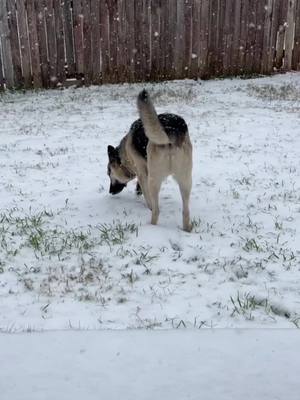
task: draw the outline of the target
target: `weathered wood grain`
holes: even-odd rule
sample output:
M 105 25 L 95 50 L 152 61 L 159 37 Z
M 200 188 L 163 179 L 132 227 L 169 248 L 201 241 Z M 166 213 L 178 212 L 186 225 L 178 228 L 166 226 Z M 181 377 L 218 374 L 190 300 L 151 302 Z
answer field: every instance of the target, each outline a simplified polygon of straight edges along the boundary
M 64 85 L 67 78 L 81 78 L 85 84 L 91 84 L 190 78 L 196 79 L 241 74 L 271 73 L 277 70 L 300 69 L 300 0 L 117 0 L 0 0 L 1 59 L 0 87 L 56 87 L 58 83 Z
M 12 61 L 14 72 L 14 87 L 19 88 L 23 86 L 22 68 L 21 57 L 21 52 L 18 32 L 17 19 L 16 8 L 16 4 L 15 0 L 6 0 L 7 9 L 8 15 L 8 25 L 10 36 L 10 42 Z
M 41 65 L 39 44 L 38 40 L 37 27 L 36 12 L 35 7 L 34 0 L 27 0 L 26 6 L 28 26 L 29 37 L 31 57 L 31 64 L 33 84 L 33 88 L 40 88 L 43 86 L 41 70 Z
M 7 88 L 14 88 L 15 84 L 14 73 L 12 53 L 10 39 L 10 32 L 8 22 L 8 14 L 6 5 L 6 1 L 1 0 L 0 3 L 0 36 L 2 51 L 3 58 L 2 63 L 4 74 L 5 81 Z
M 73 33 L 72 14 L 72 0 L 63 0 L 62 6 L 63 22 L 64 38 L 66 57 L 67 76 L 74 77 L 75 73 L 75 56 L 73 43 L 73 39 L 74 31 Z M 98 3 L 98 0 L 95 0 L 95 3 Z

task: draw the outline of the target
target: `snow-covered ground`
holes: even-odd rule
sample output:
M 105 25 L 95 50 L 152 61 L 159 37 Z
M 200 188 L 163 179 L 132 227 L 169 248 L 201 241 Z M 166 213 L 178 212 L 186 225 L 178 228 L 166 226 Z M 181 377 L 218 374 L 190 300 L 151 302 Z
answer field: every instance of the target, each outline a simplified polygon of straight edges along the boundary
M 142 199 L 135 196 L 133 183 L 115 198 L 108 194 L 107 162 L 106 149 L 108 144 L 117 144 L 136 118 L 136 97 L 143 84 L 120 85 L 49 91 L 3 94 L 0 98 L 0 328 L 4 331 L 67 329 L 229 327 L 294 327 L 300 325 L 300 73 L 250 80 L 182 81 L 145 85 L 153 96 L 159 112 L 169 111 L 182 115 L 188 123 L 194 147 L 193 187 L 191 205 L 194 229 L 191 234 L 181 231 L 181 201 L 177 185 L 169 178 L 161 190 L 161 213 L 158 227 L 149 225 L 150 214 Z
M 9 335 L 0 333 L 0 357 L 2 366 L 0 376 L 1 400 L 80 400 L 84 399 L 127 400 L 151 400 L 155 399 L 172 400 L 243 400 L 299 400 L 300 384 L 299 380 L 300 360 L 297 351 L 300 347 L 300 336 L 298 330 L 254 330 L 219 330 L 130 331 L 54 332 Z

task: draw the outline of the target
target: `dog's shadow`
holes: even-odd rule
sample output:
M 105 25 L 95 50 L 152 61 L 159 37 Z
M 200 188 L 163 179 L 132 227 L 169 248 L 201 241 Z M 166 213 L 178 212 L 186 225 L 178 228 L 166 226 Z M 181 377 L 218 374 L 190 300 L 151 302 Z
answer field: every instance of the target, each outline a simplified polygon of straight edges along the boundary
M 150 210 L 148 209 L 143 197 L 144 196 L 137 196 L 134 192 L 130 191 L 126 192 L 125 191 L 116 195 L 112 195 L 108 193 L 102 193 L 97 203 L 97 207 L 101 210 L 101 214 L 106 222 L 107 221 L 127 219 L 140 221 L 141 223 L 145 223 L 150 217 Z

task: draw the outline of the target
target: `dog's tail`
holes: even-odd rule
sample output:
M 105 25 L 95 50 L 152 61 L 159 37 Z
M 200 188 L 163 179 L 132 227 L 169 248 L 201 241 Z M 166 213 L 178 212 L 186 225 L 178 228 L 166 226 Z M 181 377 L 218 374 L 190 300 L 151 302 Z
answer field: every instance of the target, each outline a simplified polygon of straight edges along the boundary
M 170 144 L 171 141 L 165 131 L 158 118 L 158 116 L 147 91 L 144 89 L 138 96 L 137 103 L 138 111 L 144 127 L 145 133 L 149 140 L 153 143 L 159 145 L 163 145 Z

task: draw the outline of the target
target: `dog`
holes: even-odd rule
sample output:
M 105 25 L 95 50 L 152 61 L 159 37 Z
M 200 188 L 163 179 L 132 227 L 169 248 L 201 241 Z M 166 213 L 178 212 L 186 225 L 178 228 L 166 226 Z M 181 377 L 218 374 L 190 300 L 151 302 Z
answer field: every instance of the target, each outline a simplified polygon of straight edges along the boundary
M 128 182 L 137 177 L 138 181 L 136 189 L 137 194 L 143 194 L 148 207 L 152 211 L 151 224 L 157 225 L 159 214 L 159 195 L 161 184 L 167 176 L 172 175 L 179 185 L 183 206 L 183 230 L 190 232 L 192 227 L 190 220 L 189 202 L 192 184 L 192 144 L 189 136 L 187 124 L 182 117 L 171 113 L 157 114 L 147 90 L 142 90 L 138 96 L 137 101 L 137 106 L 140 118 L 131 125 L 129 132 L 121 141 L 118 147 L 108 146 L 107 151 L 109 160 L 107 170 L 110 181 L 109 193 L 114 194 L 120 193 L 126 186 Z

